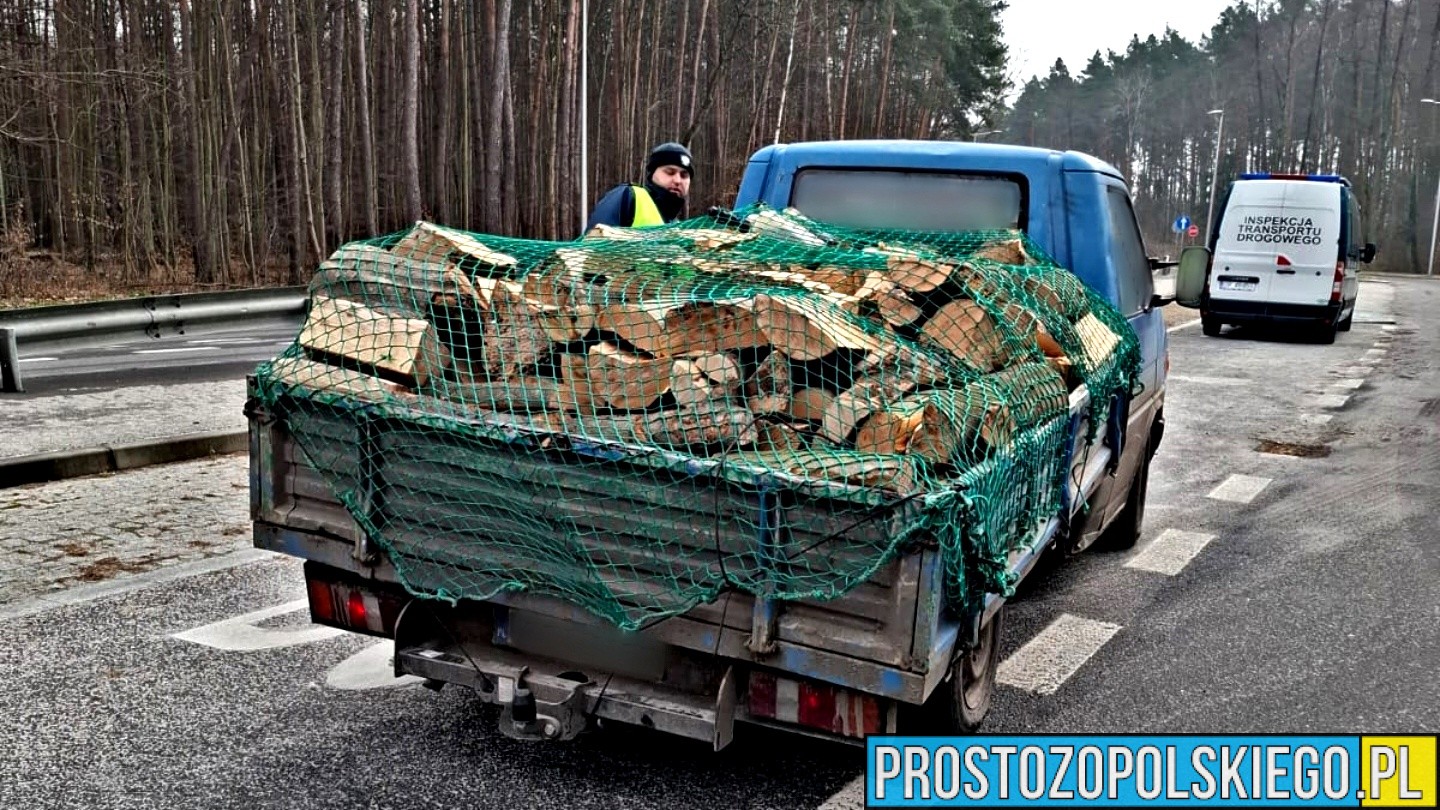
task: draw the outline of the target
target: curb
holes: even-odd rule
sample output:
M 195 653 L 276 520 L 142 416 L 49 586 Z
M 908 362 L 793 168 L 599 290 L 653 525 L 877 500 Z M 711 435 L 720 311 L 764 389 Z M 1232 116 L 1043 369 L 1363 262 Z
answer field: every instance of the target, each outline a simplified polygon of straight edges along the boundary
M 153 465 L 170 463 L 245 451 L 248 447 L 248 430 L 191 434 L 126 444 L 115 444 L 0 459 L 0 488 L 115 472 Z

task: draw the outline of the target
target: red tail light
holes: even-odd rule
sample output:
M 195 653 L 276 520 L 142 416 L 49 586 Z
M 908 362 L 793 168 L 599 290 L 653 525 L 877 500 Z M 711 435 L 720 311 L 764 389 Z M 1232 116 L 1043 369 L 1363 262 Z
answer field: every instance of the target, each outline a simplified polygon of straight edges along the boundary
M 1332 293 L 1330 299 L 1330 304 L 1339 304 L 1342 299 L 1343 286 L 1345 275 L 1345 266 L 1344 262 L 1337 262 L 1332 288 Z
M 1276 265 L 1280 267 L 1288 267 L 1292 266 L 1292 262 L 1284 254 L 1277 256 Z
M 795 724 L 837 735 L 859 738 L 884 732 L 880 699 L 838 687 L 806 681 L 778 677 L 772 674 L 756 672 L 749 676 L 749 714 L 754 717 Z
M 306 565 L 307 590 L 312 620 L 317 623 L 362 633 L 393 638 L 394 624 L 405 601 L 400 594 L 375 586 L 347 580 L 340 572 L 319 565 Z

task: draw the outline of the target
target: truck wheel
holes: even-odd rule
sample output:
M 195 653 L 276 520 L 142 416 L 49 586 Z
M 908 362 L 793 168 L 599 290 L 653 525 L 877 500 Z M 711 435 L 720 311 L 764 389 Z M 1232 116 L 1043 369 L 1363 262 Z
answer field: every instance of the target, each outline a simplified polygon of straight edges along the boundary
M 1205 336 L 1212 337 L 1217 337 L 1221 334 L 1222 323 L 1216 319 L 1206 316 L 1202 316 L 1202 331 Z
M 940 735 L 949 736 L 975 733 L 981 726 L 989 711 L 994 696 L 996 672 L 999 662 L 999 641 L 1004 606 L 980 630 L 978 644 L 954 660 L 946 677 L 922 706 L 901 706 L 899 733 L 910 735 Z
M 1152 439 L 1147 435 L 1145 445 L 1142 449 L 1142 458 L 1128 491 L 1125 505 L 1119 514 L 1096 542 L 1098 548 L 1111 551 L 1122 551 L 1131 549 L 1136 545 L 1143 529 L 1143 522 L 1148 491 L 1148 480 L 1152 454 Z

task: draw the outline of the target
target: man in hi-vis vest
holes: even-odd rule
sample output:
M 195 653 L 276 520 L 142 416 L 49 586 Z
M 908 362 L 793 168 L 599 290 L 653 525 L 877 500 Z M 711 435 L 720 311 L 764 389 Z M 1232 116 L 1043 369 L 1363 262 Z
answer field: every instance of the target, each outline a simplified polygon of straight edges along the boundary
M 646 179 L 643 185 L 624 184 L 612 188 L 594 207 L 584 231 L 588 233 L 598 224 L 622 227 L 651 227 L 674 221 L 684 216 L 693 167 L 693 159 L 687 148 L 679 143 L 668 142 L 656 146 L 648 155 L 645 166 Z

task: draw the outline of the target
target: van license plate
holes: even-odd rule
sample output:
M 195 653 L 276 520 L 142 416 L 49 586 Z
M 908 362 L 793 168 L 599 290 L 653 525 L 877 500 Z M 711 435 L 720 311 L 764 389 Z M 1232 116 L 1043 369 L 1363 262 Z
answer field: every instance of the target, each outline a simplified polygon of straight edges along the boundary
M 1221 290 L 1244 291 L 1248 292 L 1257 290 L 1257 282 L 1243 281 L 1237 281 L 1221 280 L 1218 285 Z

